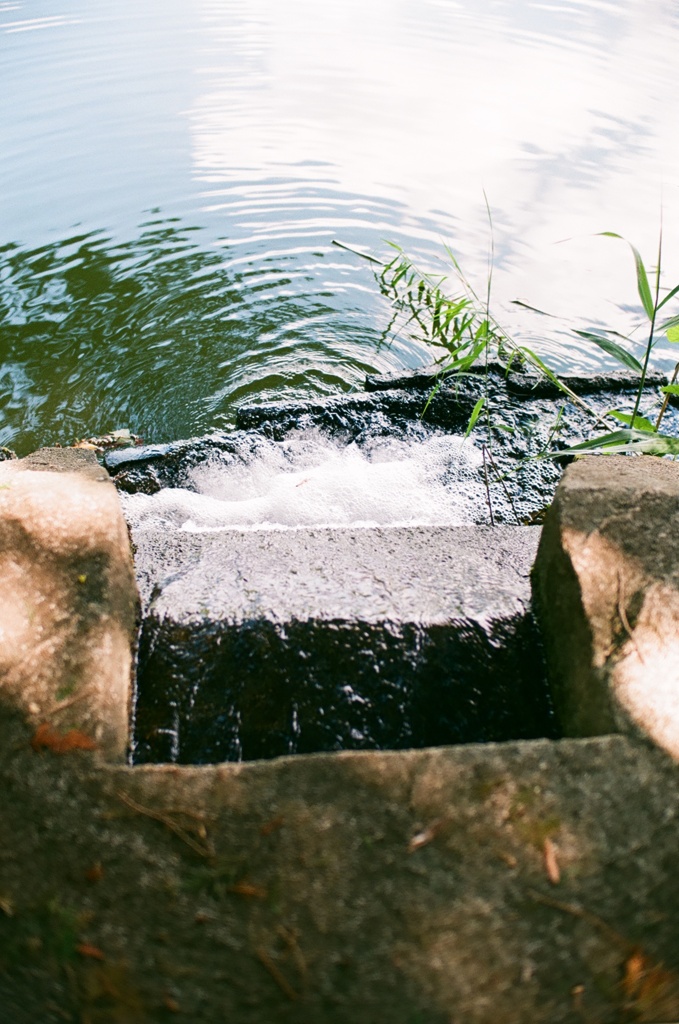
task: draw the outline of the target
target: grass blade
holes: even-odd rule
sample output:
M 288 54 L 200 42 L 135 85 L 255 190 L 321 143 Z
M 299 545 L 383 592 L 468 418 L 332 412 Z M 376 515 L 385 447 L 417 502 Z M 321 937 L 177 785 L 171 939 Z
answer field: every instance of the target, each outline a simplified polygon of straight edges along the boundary
M 380 260 L 365 252 L 341 242 L 339 240 L 333 239 L 331 244 L 352 253 L 369 262 L 383 266 L 383 261 Z
M 675 437 L 642 431 L 628 428 L 601 435 L 559 451 L 553 452 L 541 457 L 552 459 L 570 455 L 589 454 L 612 454 L 635 453 L 658 455 L 679 454 L 679 437 Z
M 516 300 L 511 300 L 511 304 L 518 306 L 539 314 L 545 316 L 552 318 L 556 318 L 555 315 L 547 312 L 518 299 L 514 299 Z
M 575 330 L 576 334 L 594 343 L 605 352 L 627 367 L 639 373 L 642 371 L 642 365 L 633 355 L 622 348 L 619 344 L 604 336 L 587 331 Z
M 679 285 L 677 285 L 658 303 L 657 310 L 661 308 L 677 294 L 679 293 Z
M 466 440 L 469 436 L 474 427 L 485 404 L 485 395 L 477 401 L 473 409 L 463 438 Z
M 636 270 L 638 292 L 644 309 L 649 320 L 653 319 L 655 307 L 653 300 L 646 270 L 641 255 L 634 245 L 622 236 L 614 232 L 600 232 L 601 235 L 625 241 L 632 251 L 634 257 Z
M 643 432 L 651 432 L 655 433 L 655 428 L 651 422 L 644 416 L 638 415 L 634 417 L 630 414 L 623 413 L 614 409 L 608 412 L 607 414 L 627 426 Z

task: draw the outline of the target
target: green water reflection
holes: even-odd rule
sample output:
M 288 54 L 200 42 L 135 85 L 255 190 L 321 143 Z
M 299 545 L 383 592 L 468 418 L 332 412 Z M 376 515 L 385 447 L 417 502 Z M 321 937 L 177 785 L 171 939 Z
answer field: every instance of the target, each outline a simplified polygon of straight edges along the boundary
M 147 222 L 133 241 L 118 243 L 95 231 L 29 250 L 10 244 L 0 249 L 0 444 L 12 446 L 21 454 L 41 445 L 62 443 L 124 427 L 152 442 L 173 439 L 232 423 L 236 404 L 248 397 L 297 397 L 310 392 L 330 393 L 359 383 L 370 366 L 363 362 L 365 329 L 361 331 L 361 351 L 352 352 L 351 321 L 338 345 L 323 336 L 322 325 L 334 315 L 332 296 L 297 294 L 283 267 L 228 267 L 223 250 L 203 247 L 199 229 L 185 226 L 175 218 Z

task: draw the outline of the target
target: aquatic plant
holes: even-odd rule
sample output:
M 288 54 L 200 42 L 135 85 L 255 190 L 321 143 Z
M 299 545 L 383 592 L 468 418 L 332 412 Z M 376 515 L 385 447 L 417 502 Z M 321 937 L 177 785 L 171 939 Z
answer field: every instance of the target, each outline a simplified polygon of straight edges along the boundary
M 451 295 L 446 292 L 449 275 L 433 276 L 421 270 L 399 245 L 392 242 L 387 243 L 397 254 L 387 262 L 334 239 L 333 244 L 353 253 L 381 269 L 375 271 L 375 278 L 381 292 L 389 301 L 394 312 L 388 330 L 393 339 L 406 331 L 415 339 L 443 349 L 445 353 L 439 359 L 439 377 L 425 405 L 424 412 L 437 391 L 448 378 L 478 371 L 479 366 L 487 370 L 491 362 L 499 363 L 507 373 L 514 367 L 529 365 L 596 420 L 600 417 L 527 345 L 517 343 L 497 321 L 490 309 L 493 261 L 492 231 L 485 297 L 479 296 L 450 247 L 445 247 L 459 285 Z M 471 415 L 468 431 L 473 428 L 486 401 L 481 398 Z
M 593 342 L 626 367 L 639 372 L 639 379 L 632 414 L 613 409 L 607 414 L 624 425 L 622 429 L 600 434 L 570 448 L 570 452 L 600 452 L 609 454 L 631 452 L 660 455 L 679 455 L 679 437 L 659 433 L 659 429 L 671 395 L 679 395 L 679 387 L 675 383 L 679 370 L 679 362 L 675 368 L 671 383 L 661 388 L 664 399 L 655 424 L 639 412 L 653 350 L 658 340 L 656 332 L 660 310 L 679 293 L 679 284 L 673 287 L 661 299 L 662 249 L 662 227 L 659 234 L 657 262 L 653 277 L 654 286 L 652 291 L 645 264 L 639 251 L 634 245 L 615 232 L 602 232 L 600 236 L 623 240 L 630 248 L 634 258 L 638 294 L 649 326 L 643 361 L 639 362 L 629 351 L 613 340 L 611 331 L 592 332 L 575 331 L 581 336 Z M 679 315 L 674 315 L 658 326 L 670 343 L 679 343 Z
M 584 401 L 529 347 L 513 340 L 493 316 L 490 308 L 494 250 L 491 212 L 486 200 L 491 238 L 485 296 L 479 297 L 449 246 L 446 251 L 459 285 L 452 295 L 447 293 L 448 276 L 434 277 L 420 270 L 399 245 L 388 243 L 397 253 L 388 263 L 339 242 L 335 243 L 380 267 L 375 273 L 376 283 L 395 311 L 389 328 L 392 336 L 407 331 L 419 340 L 444 349 L 437 382 L 429 396 L 424 411 L 445 379 L 481 369 L 487 372 L 492 359 L 508 372 L 514 363 L 530 366 L 593 417 L 593 429 L 600 428 L 591 438 L 565 449 L 542 452 L 539 457 L 550 458 L 565 454 L 637 452 L 656 455 L 679 454 L 679 437 L 660 433 L 660 426 L 671 395 L 679 395 L 679 362 L 669 385 L 661 388 L 664 400 L 655 423 L 640 413 L 640 408 L 653 350 L 658 340 L 658 329 L 671 343 L 679 343 L 679 314 L 658 323 L 660 311 L 679 293 L 679 283 L 661 297 L 662 253 L 662 229 L 659 237 L 658 254 L 652 289 L 645 264 L 637 248 L 616 232 L 601 232 L 600 236 L 626 241 L 634 256 L 637 290 L 649 327 L 643 362 L 616 339 L 631 343 L 631 339 L 615 331 L 602 329 L 576 330 L 576 334 L 595 345 L 639 376 L 632 413 L 611 409 L 602 416 Z M 469 421 L 466 434 L 470 433 L 487 403 L 485 396 L 477 402 Z M 607 425 L 607 417 L 623 425 L 614 430 L 599 430 Z

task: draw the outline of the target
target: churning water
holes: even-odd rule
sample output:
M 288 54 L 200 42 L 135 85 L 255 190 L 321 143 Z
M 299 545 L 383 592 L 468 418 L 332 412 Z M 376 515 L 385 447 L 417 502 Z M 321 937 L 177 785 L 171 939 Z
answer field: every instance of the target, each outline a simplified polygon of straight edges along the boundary
M 502 325 L 561 367 L 594 368 L 606 357 L 573 334 L 571 328 L 598 325 L 630 332 L 639 313 L 630 254 L 621 243 L 592 234 L 613 229 L 633 240 L 652 264 L 663 203 L 668 284 L 679 281 L 679 61 L 679 10 L 673 0 L 325 0 L 60 0 L 0 0 L 0 442 L 20 451 L 125 427 L 153 442 L 230 426 L 238 403 L 345 391 L 361 385 L 365 372 L 417 366 L 432 358 L 425 340 L 389 331 L 391 309 L 376 286 L 370 265 L 331 244 L 334 238 L 386 258 L 393 240 L 433 272 L 447 272 L 443 244 L 450 243 L 476 287 L 485 288 L 489 235 L 482 189 L 493 211 L 495 246 L 493 305 Z M 512 303 L 518 298 L 553 315 L 546 318 Z
M 481 455 L 472 444 L 452 435 L 437 435 L 420 440 L 377 439 L 365 445 L 339 446 L 316 431 L 299 431 L 289 436 L 285 442 L 262 443 L 253 459 L 211 460 L 191 472 L 187 488 L 166 488 L 153 495 L 121 495 L 126 517 L 132 528 L 156 528 L 203 532 L 228 528 L 263 529 L 316 526 L 453 525 L 472 522 L 486 499 L 479 470 Z

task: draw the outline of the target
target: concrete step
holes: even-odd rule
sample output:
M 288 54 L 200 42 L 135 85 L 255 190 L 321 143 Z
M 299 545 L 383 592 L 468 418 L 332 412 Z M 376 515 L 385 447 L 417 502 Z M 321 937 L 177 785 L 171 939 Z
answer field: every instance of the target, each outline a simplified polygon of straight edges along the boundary
M 555 726 L 545 684 L 541 651 L 530 608 L 530 572 L 541 530 L 535 527 L 407 527 L 189 532 L 146 528 L 133 529 L 136 565 L 145 613 L 140 645 L 134 746 L 136 761 L 215 762 L 344 749 L 386 749 L 555 735 Z

